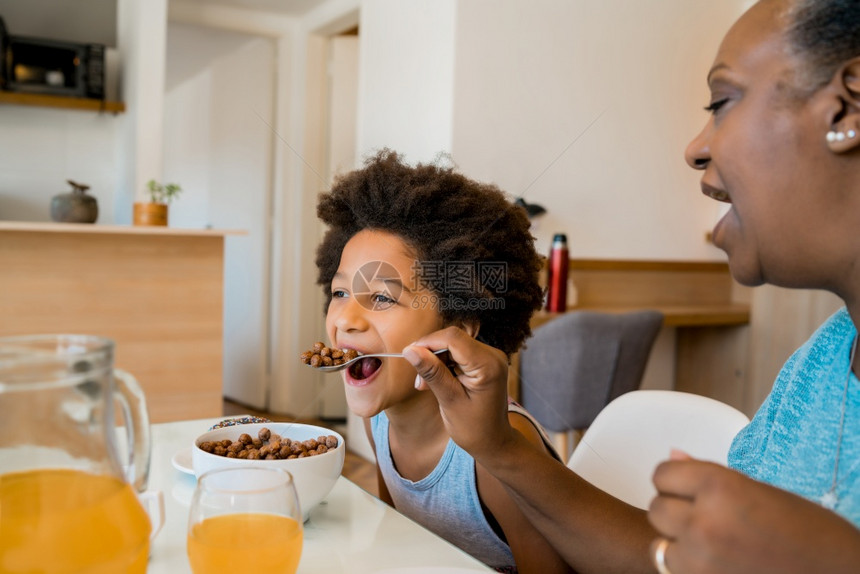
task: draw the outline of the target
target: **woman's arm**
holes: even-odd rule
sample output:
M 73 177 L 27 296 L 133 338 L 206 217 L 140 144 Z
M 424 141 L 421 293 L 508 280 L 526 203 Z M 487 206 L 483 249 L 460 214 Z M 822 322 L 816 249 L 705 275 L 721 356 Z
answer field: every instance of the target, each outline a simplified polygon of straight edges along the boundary
M 404 350 L 406 359 L 416 367 L 423 380 L 420 387 L 429 386 L 438 399 L 447 430 L 457 444 L 469 452 L 484 469 L 505 487 L 524 515 L 566 562 L 580 573 L 617 573 L 653 572 L 649 556 L 649 544 L 656 535 L 644 512 L 614 498 L 593 486 L 536 447 L 510 425 L 507 416 L 507 359 L 501 351 L 477 342 L 459 329 L 451 327 L 430 335 Z M 451 359 L 457 363 L 457 377 L 427 349 L 449 348 Z
M 525 516 L 569 565 L 582 574 L 653 572 L 649 557 L 649 545 L 656 534 L 647 521 L 645 512 L 610 496 L 579 477 L 558 461 L 544 455 L 524 438 L 515 438 L 505 443 L 497 453 L 476 458 L 485 469 L 504 485 Z
M 513 553 L 519 574 L 547 574 L 571 572 L 564 560 L 534 526 L 528 521 L 503 484 L 491 475 L 479 463 L 476 468 L 478 492 L 481 500 L 499 524 Z M 543 451 L 546 457 L 551 457 L 543 442 L 542 437 L 528 419 L 517 413 L 509 413 L 509 420 L 512 426 L 526 438 L 535 448 Z

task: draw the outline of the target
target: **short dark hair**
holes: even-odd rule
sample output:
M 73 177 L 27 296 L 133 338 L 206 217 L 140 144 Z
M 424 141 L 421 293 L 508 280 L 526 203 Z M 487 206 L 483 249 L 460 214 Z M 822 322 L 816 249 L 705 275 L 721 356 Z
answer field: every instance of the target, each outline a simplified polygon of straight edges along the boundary
M 414 250 L 419 263 L 473 262 L 503 270 L 504 276 L 481 277 L 482 273 L 473 273 L 470 285 L 452 284 L 433 274 L 421 276 L 422 282 L 440 299 L 449 302 L 437 308 L 445 325 L 477 323 L 480 327 L 478 339 L 509 354 L 516 352 L 531 332 L 529 321 L 533 312 L 541 307 L 542 291 L 537 278 L 543 262 L 536 251 L 525 210 L 513 203 L 494 185 L 476 182 L 447 167 L 431 163 L 408 166 L 396 152 L 385 149 L 366 160 L 364 167 L 338 177 L 329 192 L 320 194 L 317 210 L 318 217 L 329 227 L 317 251 L 318 282 L 326 294 L 325 310 L 331 302 L 330 286 L 346 243 L 362 229 L 378 230 L 395 234 Z M 476 305 L 475 301 L 502 303 Z
M 800 87 L 810 93 L 815 91 L 830 81 L 840 65 L 850 59 L 860 55 L 860 0 L 794 0 L 787 13 L 787 37 L 791 52 L 804 63 L 799 77 Z

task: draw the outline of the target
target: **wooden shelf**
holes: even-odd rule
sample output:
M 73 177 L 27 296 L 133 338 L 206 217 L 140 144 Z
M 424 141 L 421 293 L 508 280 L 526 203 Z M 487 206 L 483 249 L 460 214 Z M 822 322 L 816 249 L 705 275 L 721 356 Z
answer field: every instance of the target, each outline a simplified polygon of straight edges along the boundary
M 60 108 L 88 111 L 107 112 L 117 114 L 125 111 L 125 104 L 121 102 L 113 102 L 96 99 L 40 94 L 0 91 L 0 104 Z
M 674 328 L 671 373 L 672 381 L 662 381 L 675 389 L 709 396 L 740 408 L 743 404 L 743 374 L 746 363 L 746 339 L 743 331 L 750 322 L 750 304 L 732 299 L 734 284 L 727 263 L 714 261 L 628 260 L 605 260 L 571 259 L 569 263 L 570 276 L 576 288 L 576 305 L 568 308 L 569 312 L 580 310 L 617 313 L 648 309 L 654 309 L 663 313 L 663 327 Z M 516 399 L 520 395 L 519 354 L 513 354 L 508 379 L 509 394 Z M 532 316 L 530 326 L 534 329 L 564 314 L 539 311 Z
M 694 305 L 665 305 L 644 303 L 640 305 L 610 306 L 582 306 L 570 307 L 568 311 L 575 311 L 579 310 L 612 313 L 632 312 L 647 309 L 654 309 L 664 314 L 663 326 L 670 327 L 740 326 L 748 324 L 750 320 L 750 305 L 743 303 L 727 302 L 721 303 Z M 545 311 L 539 311 L 534 314 L 531 321 L 531 325 L 533 329 L 553 319 L 562 315 L 562 313 L 552 313 Z
M 570 276 L 577 290 L 577 305 L 569 307 L 567 311 L 582 310 L 616 313 L 648 309 L 656 309 L 664 314 L 663 325 L 669 327 L 701 327 L 716 326 L 729 327 L 749 324 L 750 318 L 750 305 L 732 300 L 733 283 L 727 262 L 713 261 L 613 260 L 569 259 Z M 531 319 L 533 329 L 562 314 L 539 311 Z

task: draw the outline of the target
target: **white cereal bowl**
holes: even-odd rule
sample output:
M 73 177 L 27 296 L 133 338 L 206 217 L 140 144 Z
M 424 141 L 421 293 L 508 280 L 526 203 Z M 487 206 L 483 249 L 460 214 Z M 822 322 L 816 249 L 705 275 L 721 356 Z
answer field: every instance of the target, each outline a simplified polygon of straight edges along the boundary
M 281 468 L 290 472 L 294 479 L 300 504 L 305 520 L 313 508 L 328 495 L 341 474 L 345 457 L 345 441 L 339 433 L 327 428 L 308 424 L 277 422 L 268 422 L 235 425 L 216 429 L 202 434 L 196 439 L 192 448 L 192 467 L 196 476 L 217 468 L 247 467 L 254 466 Z M 272 432 L 295 441 L 302 441 L 321 436 L 332 435 L 338 439 L 338 447 L 320 455 L 291 459 L 265 460 L 254 460 L 231 458 L 206 452 L 198 447 L 203 442 L 229 439 L 234 442 L 245 432 L 256 439 L 261 428 L 267 428 Z

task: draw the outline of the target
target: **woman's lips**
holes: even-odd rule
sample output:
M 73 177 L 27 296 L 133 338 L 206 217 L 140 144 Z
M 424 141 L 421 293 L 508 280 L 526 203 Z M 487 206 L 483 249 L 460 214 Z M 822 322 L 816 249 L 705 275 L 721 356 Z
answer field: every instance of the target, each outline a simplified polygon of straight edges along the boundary
M 710 185 L 704 182 L 700 182 L 702 193 L 717 201 L 727 203 L 731 203 L 731 198 L 728 193 L 724 190 Z
M 714 227 L 711 234 L 712 242 L 718 248 L 724 249 L 724 240 L 725 228 L 727 220 L 732 214 L 733 208 L 730 208 L 719 220 Z

